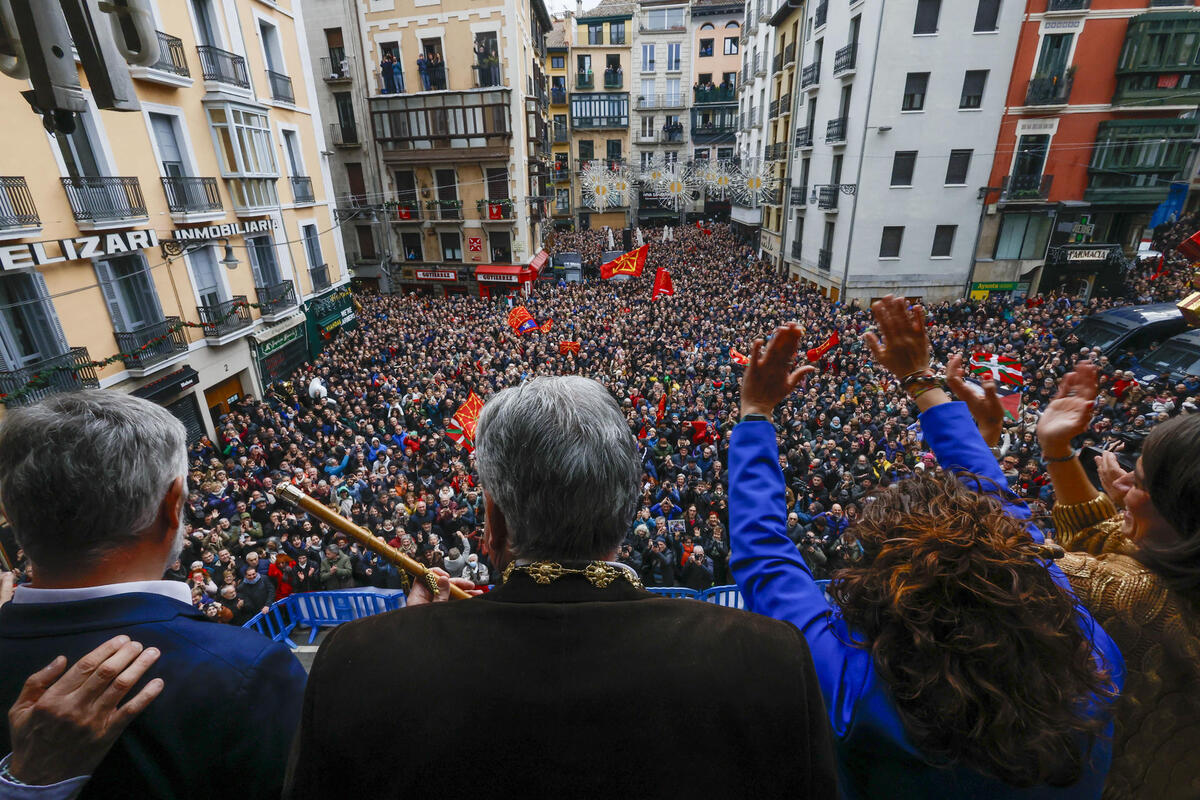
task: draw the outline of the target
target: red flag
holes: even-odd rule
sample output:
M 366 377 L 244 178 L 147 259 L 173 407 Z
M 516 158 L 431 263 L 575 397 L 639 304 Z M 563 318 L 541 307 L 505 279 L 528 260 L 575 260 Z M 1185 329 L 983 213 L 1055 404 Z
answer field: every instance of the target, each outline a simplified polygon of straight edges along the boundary
M 647 432 L 646 426 L 643 424 L 637 436 L 638 440 L 643 440 L 646 438 Z
M 1000 396 L 1000 402 L 1005 411 L 1007 416 L 1014 421 L 1019 419 L 1022 395 L 1019 391 Z
M 642 274 L 645 264 L 648 251 L 648 243 L 601 266 L 602 279 L 608 279 L 618 275 L 625 275 L 637 277 Z
M 400 207 L 397 211 L 398 219 L 403 220 L 407 220 L 411 219 L 411 210 L 406 207 Z
M 1151 277 L 1150 275 L 1150 280 L 1155 280 L 1159 278 L 1165 271 L 1165 256 L 1160 254 L 1160 258 L 1157 270 Z
M 553 323 L 553 319 L 549 319 L 542 323 L 539 327 L 540 332 L 544 334 L 550 331 Z
M 684 423 L 683 429 L 690 429 L 691 433 L 692 443 L 697 444 L 703 442 L 707 444 L 711 444 L 716 441 L 715 431 L 711 431 L 707 421 L 701 420 Z
M 470 450 L 474 449 L 474 441 L 478 419 L 483 406 L 482 400 L 472 391 L 462 406 L 457 410 L 452 419 L 452 426 L 447 429 L 447 437 Z
M 703 228 L 701 223 L 698 219 L 695 224 L 698 230 L 702 230 Z
M 672 279 L 669 271 L 664 267 L 660 266 L 656 273 L 652 296 L 652 301 L 656 300 L 661 296 L 673 296 L 675 292 Z
M 731 348 L 729 353 L 730 361 L 736 365 L 744 366 L 748 363 L 749 357 Z
M 560 355 L 567 355 L 568 353 L 572 353 L 578 355 L 580 351 L 580 342 L 576 341 L 561 341 L 559 348 Z
M 475 366 L 480 374 L 486 374 L 483 365 L 482 367 L 481 359 L 475 361 Z
M 518 306 L 509 312 L 507 320 L 510 327 L 517 335 L 521 335 L 537 327 L 537 323 L 532 317 L 524 306 Z
M 840 337 L 836 330 L 826 341 L 816 348 L 807 351 L 806 357 L 809 362 L 814 362 L 818 361 L 822 358 L 834 347 L 840 343 Z
M 703 234 L 707 236 L 711 236 L 713 232 L 711 229 L 703 229 Z
M 1200 231 L 1196 231 L 1191 237 L 1177 245 L 1176 250 L 1189 259 L 1193 261 L 1200 261 Z
M 667 399 L 665 392 L 660 399 L 657 406 L 655 420 L 656 418 L 656 424 L 661 422 L 665 414 L 666 403 Z
M 499 220 L 503 219 L 503 205 L 499 203 L 488 203 L 488 220 Z

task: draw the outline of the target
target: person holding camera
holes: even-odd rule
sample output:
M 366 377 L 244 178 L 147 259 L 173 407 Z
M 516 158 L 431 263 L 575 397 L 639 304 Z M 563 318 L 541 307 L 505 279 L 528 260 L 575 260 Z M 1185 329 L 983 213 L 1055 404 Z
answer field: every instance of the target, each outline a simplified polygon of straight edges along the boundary
M 694 590 L 699 591 L 709 588 L 713 585 L 714 566 L 711 558 L 706 556 L 704 549 L 701 545 L 695 545 L 685 563 L 682 570 L 682 585 Z

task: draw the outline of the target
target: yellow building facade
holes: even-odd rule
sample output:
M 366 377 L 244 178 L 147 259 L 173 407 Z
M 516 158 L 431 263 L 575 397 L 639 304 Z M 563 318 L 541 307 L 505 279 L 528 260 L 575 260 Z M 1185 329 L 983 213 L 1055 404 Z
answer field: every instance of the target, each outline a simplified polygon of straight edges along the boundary
M 575 77 L 570 70 L 570 31 L 572 20 L 568 16 L 553 19 L 553 27 L 547 38 L 547 57 L 550 86 L 550 106 L 552 142 L 551 190 L 553 197 L 552 213 L 555 228 L 566 229 L 573 227 L 574 223 L 572 179 L 573 175 L 570 130 L 570 81 Z
M 52 134 L 20 93 L 31 88 L 30 81 L 0 77 L 6 144 L 0 156 L 0 362 L 0 400 L 12 407 L 56 392 L 90 385 L 129 391 L 162 403 L 186 423 L 192 437 L 214 432 L 214 423 L 240 396 L 261 394 L 264 384 L 286 377 L 340 327 L 355 321 L 346 286 L 345 258 L 327 194 L 329 175 L 322 156 L 326 144 L 315 104 L 299 0 L 249 3 L 236 0 L 138 0 L 143 31 L 152 28 L 159 54 L 153 64 L 128 67 L 139 108 L 131 111 L 99 110 L 83 68 L 78 69 L 84 109 L 62 115 Z M 139 29 L 112 32 L 102 24 L 98 34 L 127 37 L 116 44 L 135 51 L 141 45 Z
M 760 242 L 765 255 L 773 264 L 782 265 L 783 234 L 791 201 L 790 193 L 784 187 L 789 186 L 789 169 L 792 164 L 793 109 L 801 35 L 804 17 L 804 3 L 783 3 L 769 22 L 776 29 L 775 42 L 776 52 L 772 58 L 769 91 L 769 104 L 765 111 L 767 115 L 767 142 L 763 158 L 769 163 L 778 187 L 763 206 L 763 210 Z M 804 202 L 801 196 L 796 198 L 798 204 Z

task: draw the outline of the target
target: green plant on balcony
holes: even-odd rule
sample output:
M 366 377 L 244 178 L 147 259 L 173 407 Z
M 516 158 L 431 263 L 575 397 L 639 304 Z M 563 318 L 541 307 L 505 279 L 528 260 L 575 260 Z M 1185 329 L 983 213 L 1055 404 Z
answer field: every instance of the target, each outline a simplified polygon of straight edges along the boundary
M 462 201 L 458 199 L 448 200 L 436 199 L 426 201 L 426 209 L 462 209 Z
M 496 200 L 486 199 L 477 200 L 477 208 L 481 213 L 487 208 L 491 206 L 500 206 L 505 215 L 510 215 L 513 210 L 513 201 L 510 199 L 500 199 Z

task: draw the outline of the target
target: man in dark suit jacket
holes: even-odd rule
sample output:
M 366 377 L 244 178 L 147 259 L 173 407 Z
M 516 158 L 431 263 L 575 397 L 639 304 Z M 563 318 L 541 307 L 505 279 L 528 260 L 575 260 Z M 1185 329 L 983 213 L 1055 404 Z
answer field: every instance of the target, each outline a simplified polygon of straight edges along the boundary
M 453 753 L 466 753 L 473 784 L 489 796 L 724 797 L 763 796 L 834 798 L 837 792 L 831 734 L 807 646 L 796 628 L 750 614 L 692 600 L 668 600 L 643 591 L 635 573 L 614 560 L 638 499 L 640 468 L 634 440 L 617 406 L 602 386 L 580 377 L 537 378 L 492 397 L 477 424 L 476 463 L 484 491 L 488 551 L 509 568 L 499 589 L 471 600 L 422 605 L 340 626 L 322 645 L 312 669 L 284 797 L 420 797 L 445 793 Z M 435 674 L 439 685 L 455 688 L 432 697 L 419 689 Z
M 186 477 L 184 427 L 161 407 L 116 391 L 93 391 L 59 395 L 32 407 L 10 411 L 0 426 L 0 500 L 33 567 L 33 581 L 0 610 L 0 707 L 11 707 L 27 677 L 63 654 L 71 664 L 117 634 L 124 634 L 162 654 L 146 678 L 162 678 L 163 692 L 122 734 L 85 784 L 81 797 L 129 798 L 212 798 L 214 775 L 235 783 L 238 798 L 278 798 L 288 751 L 297 724 L 305 677 L 302 667 L 286 648 L 253 632 L 213 623 L 191 606 L 187 584 L 158 580 L 180 552 Z M 0 755 L 13 749 L 7 727 L 0 730 Z M 13 759 L 11 776 L 21 781 L 20 759 Z

